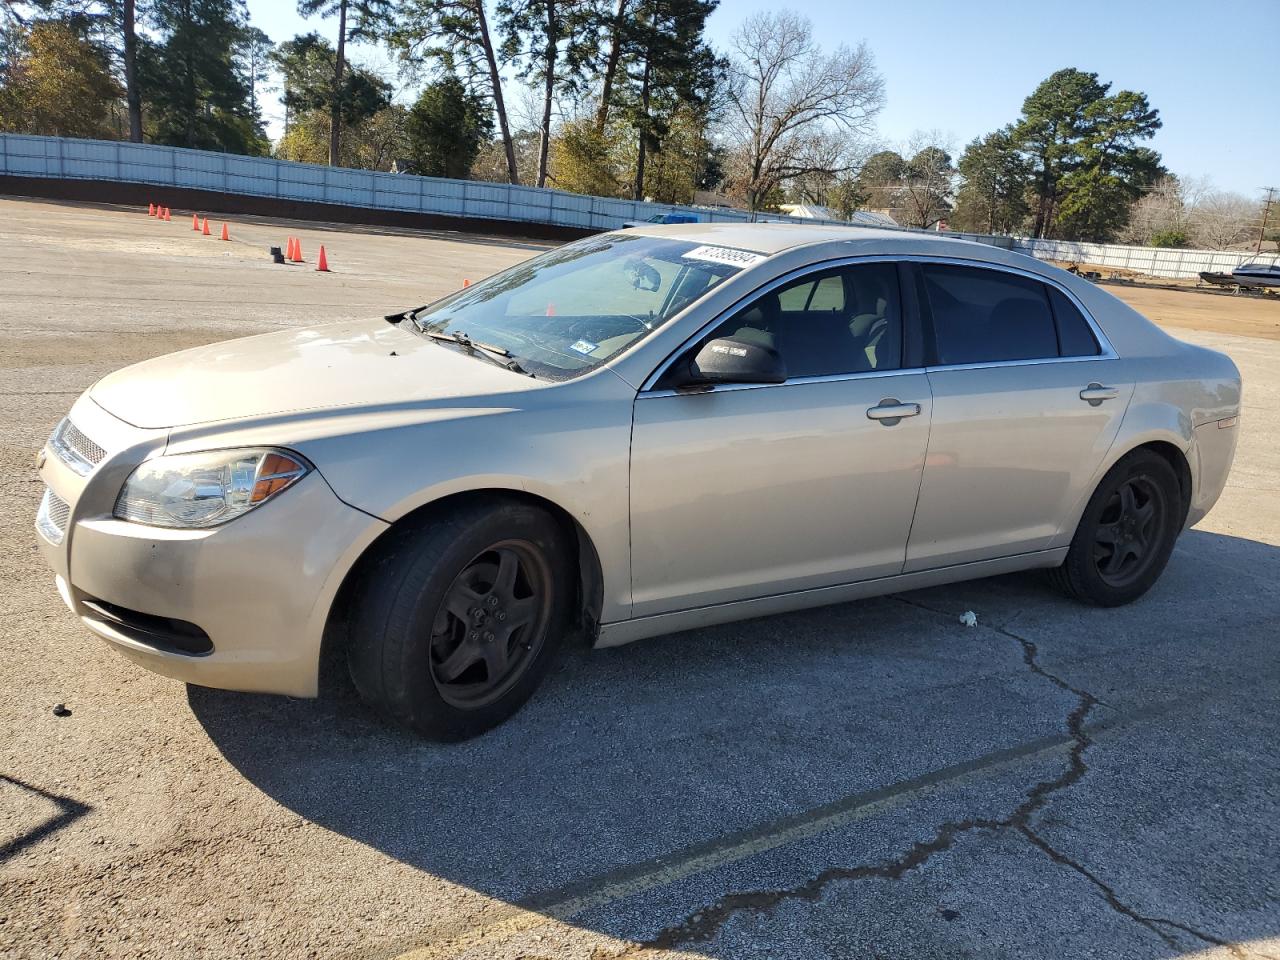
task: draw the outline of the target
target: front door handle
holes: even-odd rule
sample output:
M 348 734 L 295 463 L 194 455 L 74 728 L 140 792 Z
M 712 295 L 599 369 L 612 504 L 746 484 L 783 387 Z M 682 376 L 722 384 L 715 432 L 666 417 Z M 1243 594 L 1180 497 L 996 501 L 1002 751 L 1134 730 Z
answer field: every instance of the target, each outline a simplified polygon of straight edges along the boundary
M 1108 387 L 1094 381 L 1079 392 L 1080 399 L 1087 401 L 1092 406 L 1099 406 L 1104 400 L 1114 399 L 1119 396 L 1119 389 L 1112 387 Z
M 920 405 L 916 403 L 901 403 L 895 398 L 884 398 L 875 406 L 868 409 L 866 414 L 869 419 L 876 420 L 887 426 L 896 425 L 902 418 L 917 416 L 921 411 Z

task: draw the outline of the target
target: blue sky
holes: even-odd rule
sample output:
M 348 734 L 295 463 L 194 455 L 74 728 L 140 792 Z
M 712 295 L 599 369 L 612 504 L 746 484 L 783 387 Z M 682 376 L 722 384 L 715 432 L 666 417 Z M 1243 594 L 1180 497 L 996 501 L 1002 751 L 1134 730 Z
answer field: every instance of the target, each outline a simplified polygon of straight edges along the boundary
M 1051 3 L 1033 0 L 906 0 L 873 3 L 838 0 L 789 0 L 788 7 L 811 18 L 825 48 L 866 40 L 886 81 L 887 104 L 878 121 L 880 137 L 890 145 L 907 140 L 914 130 L 938 130 L 958 147 L 1015 119 L 1025 96 L 1053 70 L 1070 66 L 1095 72 L 1114 87 L 1145 91 L 1165 123 L 1151 144 L 1163 154 L 1166 167 L 1184 176 L 1208 176 L 1216 187 L 1257 196 L 1260 187 L 1280 184 L 1280 0 L 1255 0 L 1249 4 L 1195 3 L 1185 0 L 1075 0 Z M 311 28 L 333 37 L 336 21 L 302 21 L 289 0 L 249 0 L 252 20 L 278 42 Z M 709 22 L 709 36 L 715 46 L 724 47 L 738 24 L 753 11 L 777 7 L 759 0 L 723 0 Z

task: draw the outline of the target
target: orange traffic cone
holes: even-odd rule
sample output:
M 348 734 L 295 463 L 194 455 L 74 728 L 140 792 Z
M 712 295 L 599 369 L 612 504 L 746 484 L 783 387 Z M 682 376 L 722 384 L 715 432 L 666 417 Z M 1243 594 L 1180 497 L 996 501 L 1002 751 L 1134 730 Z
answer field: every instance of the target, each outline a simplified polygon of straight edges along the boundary
M 197 214 L 193 212 L 192 217 L 192 227 L 193 231 L 199 231 L 200 228 L 199 223 L 199 219 Z
M 285 254 L 284 254 L 286 262 L 291 262 L 293 258 L 293 237 L 287 237 L 285 250 Z
M 163 217 L 165 221 L 171 221 L 171 213 L 170 208 L 166 207 L 164 209 L 164 217 Z
M 228 226 L 225 222 L 222 226 L 220 238 L 223 241 L 230 241 Z
M 153 203 L 149 203 L 149 207 L 148 216 L 153 218 L 155 215 L 155 206 Z
M 463 288 L 467 288 L 471 285 L 471 281 L 465 277 L 462 284 Z
M 209 224 L 207 216 L 203 218 L 201 231 L 205 236 L 209 236 L 210 234 Z
M 294 238 L 294 253 L 293 262 L 304 262 L 304 258 L 302 252 L 299 238 Z
M 317 272 L 329 272 L 325 249 L 322 244 L 319 249 L 318 260 L 316 268 Z

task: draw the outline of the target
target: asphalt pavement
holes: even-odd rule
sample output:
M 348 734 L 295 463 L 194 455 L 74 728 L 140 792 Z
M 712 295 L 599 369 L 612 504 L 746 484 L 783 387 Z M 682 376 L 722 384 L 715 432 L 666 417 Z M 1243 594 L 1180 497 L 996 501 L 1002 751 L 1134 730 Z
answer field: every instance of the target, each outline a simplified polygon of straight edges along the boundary
M 1165 575 L 1147 597 L 1125 608 L 1098 611 L 1062 599 L 1037 574 L 1004 577 L 663 637 L 608 651 L 571 650 L 516 719 L 465 745 L 431 745 L 383 725 L 348 692 L 309 702 L 185 687 L 134 668 L 85 631 L 61 603 L 35 547 L 36 451 L 75 397 L 98 377 L 129 362 L 217 339 L 410 307 L 532 254 L 543 244 L 452 234 L 257 221 L 232 223 L 229 243 L 191 233 L 187 210 L 160 224 L 135 211 L 0 198 L 0 877 L 0 957 L 424 958 L 789 958 L 1280 957 L 1280 657 L 1280 341 L 1219 331 L 1229 299 L 1204 297 L 1216 331 L 1175 333 L 1231 353 L 1246 377 L 1241 446 L 1226 494 L 1208 518 L 1182 538 Z M 277 267 L 265 251 L 297 234 L 308 264 Z M 320 242 L 334 272 L 313 271 Z

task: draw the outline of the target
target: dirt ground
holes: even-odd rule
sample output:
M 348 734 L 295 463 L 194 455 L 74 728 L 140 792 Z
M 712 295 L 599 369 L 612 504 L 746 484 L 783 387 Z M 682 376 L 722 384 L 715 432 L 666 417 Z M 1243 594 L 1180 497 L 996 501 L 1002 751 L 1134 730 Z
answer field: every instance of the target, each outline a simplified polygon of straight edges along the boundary
M 1240 446 L 1225 495 L 1206 519 L 1182 537 L 1160 582 L 1138 603 L 1108 611 L 1070 603 L 1031 574 L 997 578 L 668 636 L 606 651 L 571 650 L 517 718 L 464 745 L 426 744 L 384 725 L 351 696 L 306 702 L 186 687 L 135 668 L 87 632 L 62 604 L 36 548 L 33 519 L 42 488 L 32 458 L 77 396 L 105 372 L 189 345 L 412 307 L 544 248 L 503 238 L 236 219 L 229 244 L 191 232 L 189 210 L 158 224 L 135 211 L 0 198 L 0 872 L 0 958 L 75 958 L 402 960 L 851 960 L 1280 958 L 1280 413 L 1280 304 L 1205 294 L 1107 286 L 1183 338 L 1230 353 L 1246 379 Z M 276 267 L 265 252 L 300 235 L 307 264 Z M 313 270 L 321 242 L 334 272 Z

